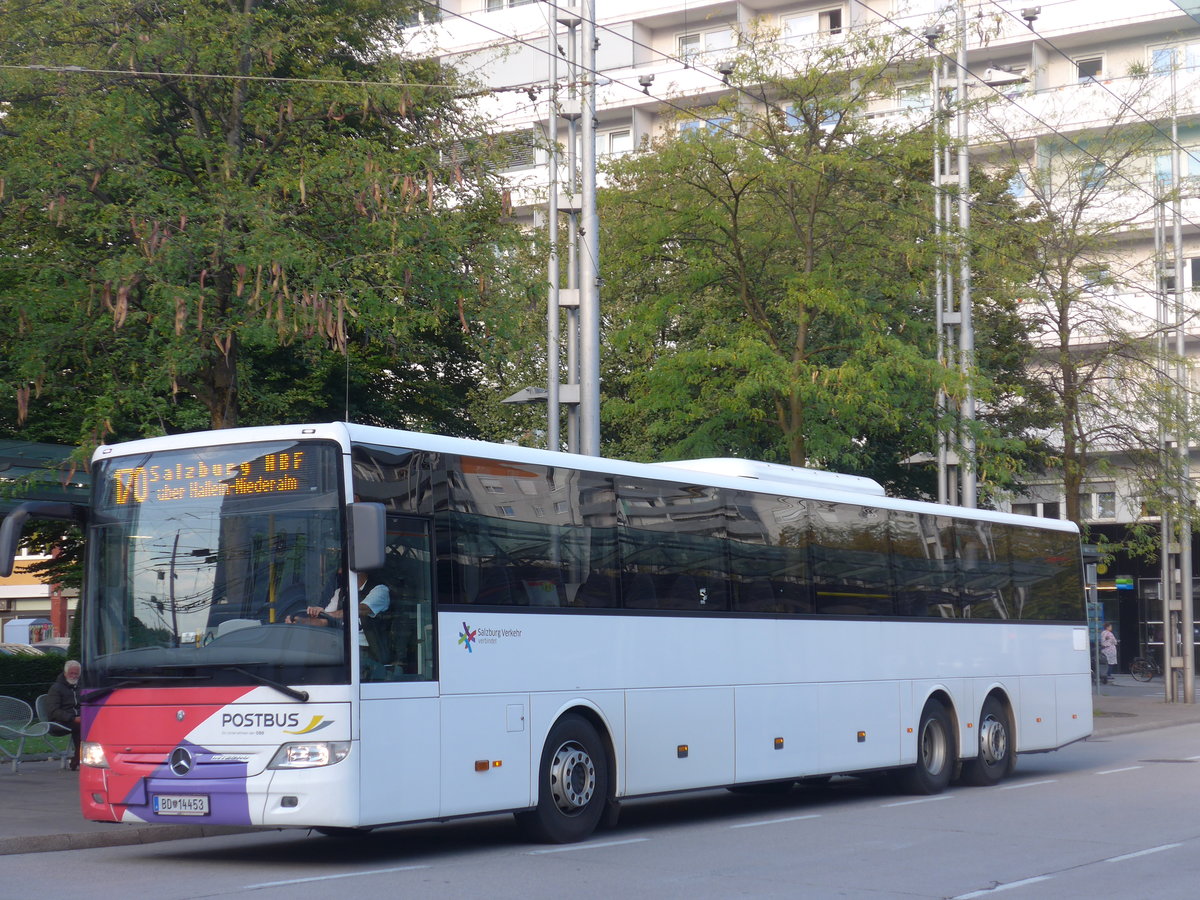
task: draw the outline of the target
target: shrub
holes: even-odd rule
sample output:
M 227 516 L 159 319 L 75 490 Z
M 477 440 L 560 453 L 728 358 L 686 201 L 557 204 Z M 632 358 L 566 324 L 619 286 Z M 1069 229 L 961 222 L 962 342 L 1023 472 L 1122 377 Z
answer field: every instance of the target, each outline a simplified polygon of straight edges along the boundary
M 61 670 L 66 658 L 58 655 L 0 655 L 0 693 L 24 700 L 32 706 L 37 696 L 46 692 Z

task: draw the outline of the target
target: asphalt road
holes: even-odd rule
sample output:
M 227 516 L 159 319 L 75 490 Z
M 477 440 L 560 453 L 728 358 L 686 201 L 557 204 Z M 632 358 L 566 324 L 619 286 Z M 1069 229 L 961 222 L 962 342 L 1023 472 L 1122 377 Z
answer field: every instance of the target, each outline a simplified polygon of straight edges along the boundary
M 619 825 L 582 844 L 554 847 L 526 844 L 508 816 L 384 830 L 347 841 L 294 832 L 243 834 L 138 846 L 15 855 L 3 858 L 0 898 L 44 894 L 106 898 L 326 898 L 353 893 L 355 899 L 477 897 L 663 898 L 796 897 L 811 898 L 972 898 L 1003 894 L 1006 900 L 1117 897 L 1192 898 L 1200 881 L 1200 814 L 1194 808 L 1200 782 L 1200 724 L 1093 739 L 1054 753 L 1021 757 L 1016 776 L 994 788 L 955 787 L 938 797 L 906 797 L 873 780 L 839 779 L 827 788 L 798 790 L 784 797 L 754 798 L 714 791 L 627 803 Z

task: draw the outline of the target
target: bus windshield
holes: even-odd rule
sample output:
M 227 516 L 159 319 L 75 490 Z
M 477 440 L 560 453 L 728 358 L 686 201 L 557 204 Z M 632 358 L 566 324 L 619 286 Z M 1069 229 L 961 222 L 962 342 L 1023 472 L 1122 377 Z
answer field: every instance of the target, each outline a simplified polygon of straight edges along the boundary
M 344 684 L 348 679 L 347 642 L 341 617 L 305 617 L 307 607 L 328 607 L 346 593 L 338 449 L 333 444 L 286 441 L 157 452 L 102 461 L 95 470 L 96 491 L 89 545 L 88 587 L 92 620 L 84 650 L 87 681 L 94 686 L 201 679 L 218 683 Z

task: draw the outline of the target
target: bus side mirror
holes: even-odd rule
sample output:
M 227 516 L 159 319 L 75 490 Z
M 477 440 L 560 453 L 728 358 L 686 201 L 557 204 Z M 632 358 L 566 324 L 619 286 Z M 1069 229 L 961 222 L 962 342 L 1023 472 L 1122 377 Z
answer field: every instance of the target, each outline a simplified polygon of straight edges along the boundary
M 86 518 L 86 508 L 73 503 L 43 501 L 25 501 L 13 508 L 0 525 L 0 577 L 7 577 L 12 574 L 15 558 L 24 524 L 29 517 L 73 521 L 83 525 Z
M 386 531 L 386 517 L 384 505 L 379 503 L 356 502 L 349 505 L 348 525 L 349 531 L 350 569 L 354 571 L 369 571 L 383 568 L 385 559 Z

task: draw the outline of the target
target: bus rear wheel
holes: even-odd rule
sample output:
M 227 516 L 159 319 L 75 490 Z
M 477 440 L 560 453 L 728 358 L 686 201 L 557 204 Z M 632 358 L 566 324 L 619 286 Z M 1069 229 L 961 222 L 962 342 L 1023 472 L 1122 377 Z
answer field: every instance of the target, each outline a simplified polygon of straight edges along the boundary
M 978 786 L 992 786 L 1010 773 L 1015 765 L 1015 753 L 1013 747 L 1013 731 L 1011 718 L 1005 705 L 994 696 L 986 700 L 981 711 L 978 730 L 979 744 L 977 758 L 964 762 L 962 778 L 963 783 Z
M 532 839 L 547 843 L 568 843 L 580 841 L 589 836 L 598 825 L 608 800 L 608 761 L 604 742 L 592 724 L 580 715 L 568 714 L 560 719 L 550 731 L 542 754 L 538 779 L 538 802 L 535 809 L 516 814 L 517 821 Z
M 901 780 L 902 788 L 911 793 L 931 795 L 941 793 L 950 782 L 955 762 L 955 745 L 953 737 L 953 720 L 945 706 L 938 699 L 930 699 L 922 710 L 917 736 L 917 761 L 915 765 L 904 771 Z

